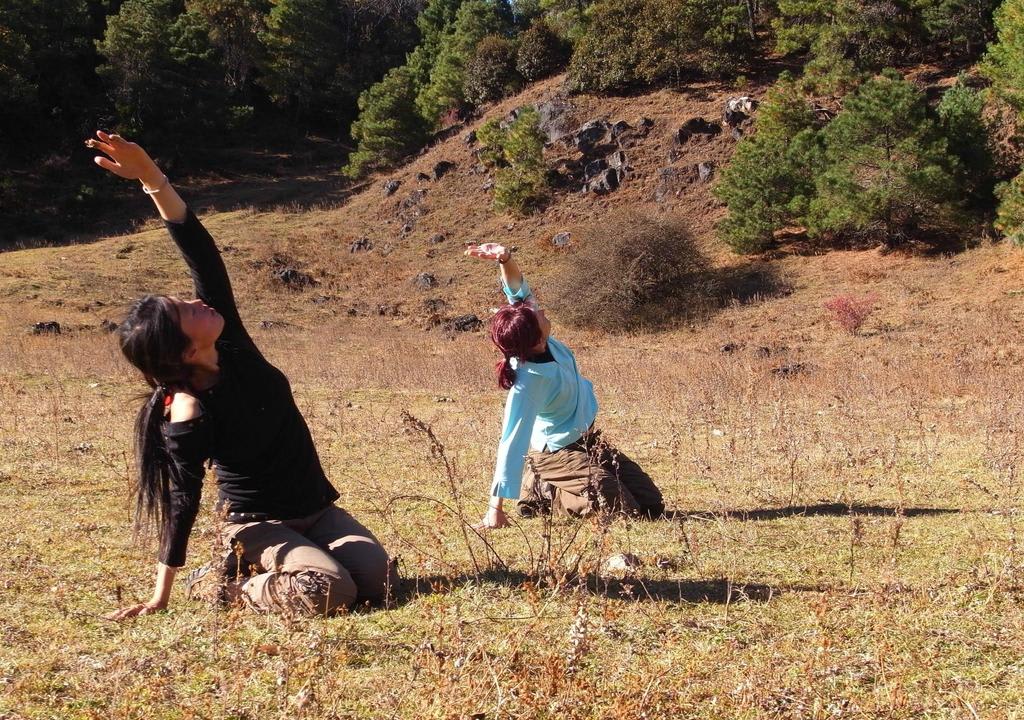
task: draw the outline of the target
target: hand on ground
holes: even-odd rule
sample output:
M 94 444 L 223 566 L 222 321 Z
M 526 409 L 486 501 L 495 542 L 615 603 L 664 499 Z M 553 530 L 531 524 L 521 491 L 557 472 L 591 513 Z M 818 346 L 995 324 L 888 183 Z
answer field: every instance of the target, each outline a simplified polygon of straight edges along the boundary
M 123 178 L 140 180 L 150 187 L 156 187 L 161 182 L 163 175 L 155 163 L 142 147 L 115 134 L 111 135 L 101 131 L 96 131 L 97 139 L 88 138 L 85 142 L 87 147 L 98 149 L 109 157 L 97 156 L 93 159 L 97 165 Z
M 491 507 L 481 521 L 473 526 L 473 529 L 480 530 L 505 528 L 510 526 L 507 516 L 503 509 Z
M 149 603 L 142 603 L 119 609 L 104 616 L 104 619 L 115 621 L 119 621 L 142 615 L 155 613 L 165 609 L 166 605 L 151 602 Z
M 469 245 L 464 252 L 465 255 L 478 258 L 495 261 L 501 260 L 506 262 L 511 256 L 511 251 L 503 245 L 496 243 L 486 243 L 479 245 Z

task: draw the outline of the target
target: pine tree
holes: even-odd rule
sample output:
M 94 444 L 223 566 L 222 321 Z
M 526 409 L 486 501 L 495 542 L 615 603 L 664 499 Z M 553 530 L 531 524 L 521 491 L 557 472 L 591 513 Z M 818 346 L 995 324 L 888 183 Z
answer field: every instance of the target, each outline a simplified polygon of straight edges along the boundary
M 719 236 L 736 251 L 742 253 L 758 252 L 768 248 L 773 242 L 773 232 L 789 224 L 802 223 L 815 189 L 815 174 L 820 168 L 822 156 L 821 140 L 810 105 L 789 73 L 784 73 L 766 95 L 764 102 L 758 109 L 755 133 L 740 141 L 729 164 L 724 169 L 715 193 L 728 207 L 728 215 L 718 226 Z
M 259 35 L 266 30 L 266 18 L 271 6 L 270 0 L 189 0 L 188 11 L 202 17 L 210 29 L 209 34 L 211 44 L 219 50 L 224 69 L 226 83 L 235 95 L 243 99 L 249 96 L 254 73 L 263 60 L 263 47 Z
M 811 205 L 810 228 L 812 236 L 832 234 L 878 237 L 886 246 L 893 247 L 907 240 L 916 229 L 926 224 L 941 224 L 952 220 L 958 191 L 954 176 L 958 165 L 928 112 L 923 93 L 893 70 L 886 70 L 883 74 L 868 81 L 846 99 L 843 110 L 824 130 L 828 169 L 817 178 L 817 196 Z
M 945 92 L 936 110 L 942 131 L 947 141 L 949 150 L 959 160 L 958 184 L 964 188 L 972 204 L 976 206 L 988 205 L 991 201 L 995 180 L 994 160 L 989 143 L 989 131 L 983 116 L 984 98 L 981 92 L 966 85 L 962 76 L 956 84 Z
M 842 94 L 855 87 L 865 73 L 876 71 L 893 64 L 914 47 L 918 20 L 910 5 L 910 0 L 779 0 L 778 15 L 772 22 L 776 37 L 776 50 L 784 54 L 807 51 L 809 56 L 804 69 L 804 83 L 807 89 L 820 93 Z
M 341 98 L 340 80 L 336 72 L 341 64 L 341 44 L 339 40 L 341 21 L 339 5 L 332 0 L 277 0 L 266 20 L 266 29 L 260 36 L 266 50 L 266 61 L 261 82 L 276 103 L 296 108 L 300 113 L 308 116 L 320 112 L 331 112 L 336 110 Z
M 996 196 L 999 201 L 996 220 L 994 224 L 996 229 L 1017 246 L 1024 246 L 1024 171 L 1010 181 L 1002 184 L 996 190 Z
M 995 23 L 997 34 L 997 42 L 990 46 L 982 65 L 982 72 L 991 80 L 993 91 L 1004 100 L 1019 113 L 1024 113 L 1024 0 L 1005 0 L 995 12 Z
M 383 166 L 397 161 L 416 150 L 425 140 L 426 128 L 416 109 L 415 102 L 416 94 L 413 73 L 409 68 L 403 66 L 391 70 L 382 81 L 365 90 L 359 97 L 358 104 L 360 112 L 359 119 L 353 124 L 351 132 L 354 141 L 358 143 L 357 150 L 350 157 L 345 173 L 356 178 L 371 167 Z
M 156 134 L 179 138 L 185 128 L 219 128 L 226 121 L 226 97 L 216 53 L 209 41 L 209 28 L 201 17 L 183 12 L 183 4 L 177 0 L 127 0 L 116 15 L 110 17 L 103 40 L 97 43 L 97 49 L 107 62 L 97 70 L 107 82 L 118 113 L 120 128 L 126 132 L 151 138 Z
M 487 122 L 479 129 L 477 136 L 481 146 L 478 156 L 485 165 L 496 169 L 494 205 L 496 210 L 524 214 L 538 206 L 547 194 L 547 171 L 543 157 L 544 137 L 539 128 L 539 115 L 533 106 L 520 108 L 515 119 L 505 127 L 495 118 Z
M 430 71 L 429 82 L 419 93 L 417 104 L 421 115 L 431 126 L 435 125 L 442 114 L 451 109 L 463 109 L 466 103 L 464 91 L 467 65 L 478 43 L 487 35 L 504 33 L 511 27 L 511 15 L 505 0 L 465 0 L 459 8 L 448 32 L 442 37 L 435 61 Z

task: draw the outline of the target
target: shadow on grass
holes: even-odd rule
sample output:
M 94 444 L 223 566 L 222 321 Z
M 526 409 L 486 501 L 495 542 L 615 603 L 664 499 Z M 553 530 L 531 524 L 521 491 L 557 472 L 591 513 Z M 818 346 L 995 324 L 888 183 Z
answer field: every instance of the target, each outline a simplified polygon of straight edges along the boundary
M 621 577 L 603 576 L 592 573 L 583 576 L 572 577 L 562 582 L 561 587 L 566 594 L 582 590 L 592 595 L 623 600 L 641 601 L 728 604 L 739 602 L 766 602 L 783 594 L 798 592 L 826 592 L 832 588 L 823 585 L 745 583 L 731 581 L 725 578 L 669 580 L 628 575 Z M 456 589 L 471 585 L 494 584 L 526 592 L 543 583 L 538 575 L 515 570 L 494 569 L 483 571 L 478 575 L 470 574 L 428 576 L 403 579 L 400 591 L 395 596 L 395 604 L 400 606 L 424 596 L 446 594 Z
M 895 516 L 899 514 L 906 517 L 932 516 L 959 513 L 959 509 L 951 508 L 911 507 L 901 508 L 872 505 L 852 505 L 841 503 L 820 503 L 812 505 L 796 505 L 777 508 L 747 509 L 738 509 L 719 511 L 667 511 L 666 516 L 670 519 L 678 520 L 695 519 L 732 519 L 746 521 L 766 521 L 794 517 L 863 515 L 868 516 Z

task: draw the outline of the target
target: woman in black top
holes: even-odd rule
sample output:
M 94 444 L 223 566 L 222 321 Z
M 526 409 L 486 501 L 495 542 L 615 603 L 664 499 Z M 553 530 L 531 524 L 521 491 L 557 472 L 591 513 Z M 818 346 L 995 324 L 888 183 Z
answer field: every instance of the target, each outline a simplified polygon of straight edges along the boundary
M 94 158 L 98 165 L 124 178 L 140 180 L 161 214 L 191 273 L 197 299 L 189 301 L 151 294 L 137 300 L 118 332 L 122 351 L 154 390 L 137 416 L 135 433 L 138 467 L 136 525 L 155 526 L 160 543 L 155 591 L 150 601 L 117 610 L 108 617 L 122 619 L 166 608 L 175 572 L 185 563 L 187 541 L 198 511 L 206 461 L 214 463 L 218 488 L 217 510 L 225 515 L 224 542 L 241 567 L 254 573 L 228 583 L 220 567 L 205 571 L 203 582 L 220 600 L 236 596 L 257 610 L 326 613 L 353 606 L 356 602 L 381 600 L 395 581 L 394 567 L 372 534 L 333 502 L 340 497 L 324 474 L 308 428 L 295 403 L 286 377 L 263 357 L 241 322 L 225 268 L 214 242 L 143 148 L 118 136 L 100 132 L 86 143 L 107 155 Z

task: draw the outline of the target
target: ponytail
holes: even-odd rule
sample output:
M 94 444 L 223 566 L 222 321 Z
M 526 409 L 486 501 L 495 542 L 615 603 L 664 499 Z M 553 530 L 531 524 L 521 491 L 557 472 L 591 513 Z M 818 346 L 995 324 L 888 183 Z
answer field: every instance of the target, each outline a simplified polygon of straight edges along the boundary
M 491 322 L 491 338 L 496 347 L 501 351 L 504 357 L 496 366 L 498 386 L 505 390 L 511 389 L 515 383 L 517 374 L 510 361 L 514 356 L 520 363 L 526 361 L 543 337 L 539 321 L 534 310 L 522 301 L 504 307 L 497 312 Z
M 135 529 L 137 534 L 155 530 L 161 544 L 166 540 L 170 513 L 170 495 L 173 467 L 162 429 L 165 411 L 171 395 L 170 387 L 187 387 L 190 372 L 182 359 L 191 342 L 181 329 L 177 312 L 171 300 L 165 296 L 148 295 L 137 301 L 117 331 L 121 349 L 126 358 L 140 371 L 153 391 L 136 415 L 134 434 L 137 475 L 134 491 L 135 501 Z
M 516 371 L 512 366 L 510 356 L 505 355 L 503 359 L 496 364 L 498 386 L 505 390 L 511 389 L 515 382 L 516 378 Z
M 166 403 L 170 396 L 168 389 L 163 384 L 157 384 L 148 400 L 140 408 L 135 421 L 135 452 L 138 470 L 134 491 L 136 511 L 134 523 L 136 533 L 151 532 L 155 529 L 158 540 L 162 545 L 166 538 L 170 512 L 171 463 L 162 429 Z

